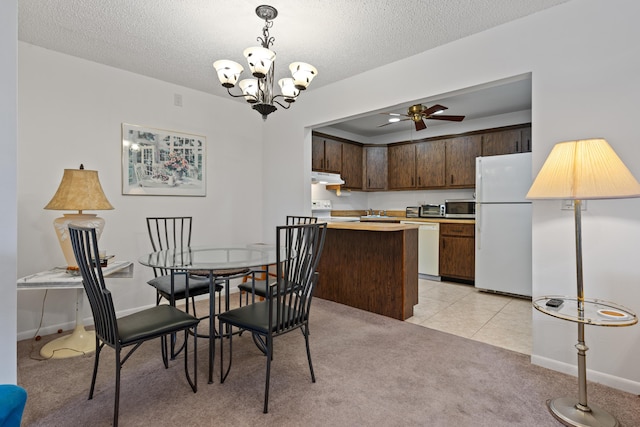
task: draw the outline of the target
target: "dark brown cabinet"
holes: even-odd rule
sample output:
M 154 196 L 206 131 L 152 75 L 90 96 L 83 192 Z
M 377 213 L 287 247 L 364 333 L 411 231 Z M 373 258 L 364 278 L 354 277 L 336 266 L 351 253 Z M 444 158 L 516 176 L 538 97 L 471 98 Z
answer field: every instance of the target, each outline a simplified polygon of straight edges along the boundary
M 445 167 L 446 187 L 453 188 L 475 188 L 475 158 L 481 155 L 481 135 L 469 135 L 471 136 L 458 137 L 446 140 Z
M 416 151 L 415 144 L 400 144 L 398 145 L 392 145 L 388 147 L 388 189 L 408 189 L 416 187 Z
M 436 188 L 445 186 L 445 140 L 438 140 L 436 141 L 427 141 L 409 144 L 402 144 L 389 146 L 388 153 L 388 189 L 397 189 Z
M 342 142 L 334 140 L 322 136 L 312 135 L 312 170 L 336 173 L 341 173 L 342 161 Z
M 363 189 L 370 190 L 385 190 L 387 186 L 387 163 L 387 146 L 369 146 L 364 147 L 365 165 L 365 179 L 363 185 Z
M 512 129 L 482 134 L 482 156 L 487 156 L 511 154 L 531 151 L 531 126 L 522 128 Z
M 474 224 L 441 223 L 440 228 L 440 236 L 439 273 L 441 277 L 466 281 L 473 281 L 475 276 L 475 228 Z
M 362 189 L 363 185 L 363 150 L 361 145 L 346 143 L 342 143 L 342 159 L 341 176 L 345 183 L 342 188 L 353 189 Z
M 445 140 L 419 142 L 415 145 L 416 165 L 416 179 L 418 188 L 435 188 L 445 186 L 445 158 L 446 144 Z

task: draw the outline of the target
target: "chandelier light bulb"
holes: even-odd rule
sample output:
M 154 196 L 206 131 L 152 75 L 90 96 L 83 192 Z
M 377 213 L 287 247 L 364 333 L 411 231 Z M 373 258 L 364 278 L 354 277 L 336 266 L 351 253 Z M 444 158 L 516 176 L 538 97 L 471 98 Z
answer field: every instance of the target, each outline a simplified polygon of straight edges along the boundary
M 236 84 L 240 75 L 244 69 L 243 66 L 236 62 L 228 60 L 218 60 L 213 63 L 213 67 L 216 71 L 219 79 L 223 87 L 229 88 L 233 88 Z
M 263 47 L 251 47 L 246 49 L 245 49 L 243 53 L 248 63 L 253 76 L 257 78 L 265 78 L 269 71 L 276 56 L 275 52 Z

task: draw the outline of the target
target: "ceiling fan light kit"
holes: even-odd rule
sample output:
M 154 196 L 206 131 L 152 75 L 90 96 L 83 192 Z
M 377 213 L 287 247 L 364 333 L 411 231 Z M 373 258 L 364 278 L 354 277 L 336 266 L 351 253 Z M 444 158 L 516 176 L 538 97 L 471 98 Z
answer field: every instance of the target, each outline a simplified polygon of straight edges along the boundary
M 463 120 L 465 116 L 453 115 L 443 115 L 442 113 L 448 108 L 444 106 L 437 104 L 431 107 L 426 107 L 421 104 L 416 104 L 409 107 L 406 114 L 390 113 L 381 113 L 393 116 L 388 121 L 388 122 L 377 127 L 387 126 L 386 125 L 402 121 L 413 120 L 416 131 L 418 131 L 428 128 L 424 120 L 426 119 L 452 121 L 456 121 L 458 122 Z M 407 117 L 404 119 L 400 119 L 399 116 Z
M 255 79 L 245 79 L 237 82 L 245 67 L 236 62 L 228 60 L 219 60 L 214 62 L 213 66 L 222 85 L 231 97 L 243 97 L 266 120 L 268 115 L 277 110 L 276 104 L 287 110 L 297 98 L 300 92 L 306 89 L 317 74 L 317 69 L 311 65 L 303 62 L 294 62 L 288 67 L 293 78 L 284 78 L 277 81 L 282 93 L 274 95 L 274 67 L 276 55 L 270 48 L 275 39 L 269 35 L 269 30 L 273 25 L 273 20 L 279 14 L 274 7 L 267 5 L 261 5 L 256 8 L 256 15 L 266 21 L 262 31 L 264 36 L 256 38 L 262 45 L 245 49 L 243 53 L 248 63 L 250 71 Z M 231 90 L 237 83 L 243 93 L 239 95 L 232 94 Z M 286 104 L 279 102 L 276 98 L 282 98 Z

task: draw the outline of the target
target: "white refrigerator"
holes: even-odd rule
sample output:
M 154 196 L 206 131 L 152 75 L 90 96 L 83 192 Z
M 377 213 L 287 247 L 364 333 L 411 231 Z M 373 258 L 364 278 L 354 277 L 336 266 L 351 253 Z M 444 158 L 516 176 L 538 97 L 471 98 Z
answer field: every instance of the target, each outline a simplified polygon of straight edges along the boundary
M 483 157 L 476 158 L 476 188 L 475 287 L 479 289 L 530 297 L 532 293 L 532 203 L 524 198 L 532 183 L 531 166 L 532 159 L 531 152 L 507 155 Z

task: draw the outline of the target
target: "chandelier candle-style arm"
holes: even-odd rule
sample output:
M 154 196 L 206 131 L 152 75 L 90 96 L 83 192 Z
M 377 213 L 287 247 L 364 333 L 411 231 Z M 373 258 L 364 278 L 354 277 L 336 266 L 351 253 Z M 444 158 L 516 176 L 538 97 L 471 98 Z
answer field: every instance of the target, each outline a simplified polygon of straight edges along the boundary
M 317 69 L 311 65 L 303 62 L 293 62 L 289 67 L 292 77 L 280 79 L 278 83 L 281 93 L 275 95 L 274 88 L 275 79 L 274 73 L 276 53 L 270 49 L 275 39 L 269 34 L 269 30 L 273 25 L 273 20 L 279 14 L 274 7 L 267 5 L 261 5 L 256 8 L 256 15 L 265 21 L 261 37 L 256 38 L 261 45 L 245 49 L 243 53 L 249 66 L 253 79 L 245 79 L 238 81 L 244 69 L 239 63 L 228 60 L 218 60 L 213 63 L 213 67 L 216 71 L 219 80 L 230 96 L 236 98 L 243 97 L 266 120 L 269 114 L 277 110 L 275 104 L 287 110 L 297 98 L 302 90 L 306 89 L 317 74 Z M 234 94 L 230 91 L 238 84 L 242 94 Z M 282 98 L 286 104 L 279 102 L 276 98 Z

